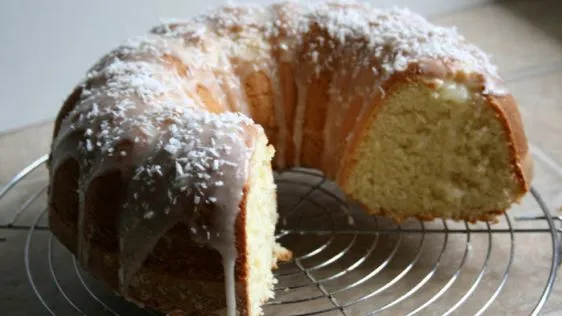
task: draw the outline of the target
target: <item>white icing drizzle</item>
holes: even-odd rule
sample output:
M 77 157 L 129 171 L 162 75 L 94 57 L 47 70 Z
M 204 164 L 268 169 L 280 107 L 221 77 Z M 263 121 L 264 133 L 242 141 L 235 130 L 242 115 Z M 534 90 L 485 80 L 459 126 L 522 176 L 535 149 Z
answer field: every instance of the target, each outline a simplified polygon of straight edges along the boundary
M 334 149 L 337 145 L 335 132 L 339 129 L 339 124 L 344 117 L 338 114 L 339 110 L 345 106 L 345 102 L 341 96 L 338 89 L 335 93 L 330 93 L 330 102 L 326 112 L 326 121 L 322 133 L 324 141 L 324 146 L 321 158 L 321 162 L 324 169 L 332 168 L 330 164 L 335 155 Z
M 236 305 L 235 268 L 235 257 L 229 256 L 222 256 L 223 264 L 223 269 L 225 272 L 225 291 L 227 307 L 227 316 L 237 316 Z
M 276 163 L 278 168 L 282 169 L 286 167 L 285 161 L 286 143 L 288 134 L 287 129 L 287 121 L 284 100 L 282 94 L 282 90 L 280 82 L 280 74 L 279 69 L 276 62 L 273 67 L 274 70 L 271 73 L 272 78 L 273 96 L 273 103 L 276 123 L 280 128 L 278 129 L 276 143 L 274 146 L 277 153 L 275 157 Z
M 297 91 L 297 102 L 295 110 L 294 127 L 293 135 L 293 139 L 295 146 L 295 151 L 294 162 L 296 166 L 300 166 L 300 161 L 302 149 L 304 117 L 306 109 L 307 95 L 307 91 L 306 84 L 297 78 L 296 83 Z
M 130 39 L 101 59 L 90 71 L 81 85 L 82 93 L 75 107 L 63 120 L 60 131 L 53 142 L 51 164 L 53 171 L 70 156 L 77 156 L 81 168 L 79 229 L 83 230 L 85 191 L 92 180 L 113 170 L 133 172 L 119 222 L 121 261 L 121 291 L 126 292 L 131 280 L 160 238 L 178 222 L 189 222 L 194 239 L 219 251 L 223 257 L 229 316 L 235 313 L 234 263 L 236 257 L 234 224 L 247 175 L 248 162 L 254 133 L 261 132 L 252 120 L 239 113 L 208 114 L 195 90 L 200 83 L 224 109 L 250 114 L 243 88 L 244 73 L 258 69 L 271 69 L 273 64 L 272 52 L 278 48 L 282 51 L 280 59 L 293 65 L 297 90 L 295 117 L 286 117 L 282 95 L 274 95 L 276 122 L 279 126 L 277 145 L 279 166 L 284 166 L 285 139 L 292 136 L 295 146 L 295 165 L 300 164 L 308 82 L 311 72 L 325 70 L 358 74 L 367 67 L 372 68 L 372 87 L 357 119 L 365 115 L 373 95 L 377 94 L 384 81 L 415 63 L 438 60 L 454 70 L 480 74 L 484 77 L 484 93 L 501 94 L 506 93 L 498 84 L 496 69 L 485 54 L 451 29 L 433 26 L 420 16 L 404 9 L 379 10 L 365 4 L 324 3 L 307 5 L 288 2 L 267 7 L 249 6 L 224 7 L 183 22 L 162 24 L 146 36 Z M 303 35 L 309 34 L 312 25 L 325 32 L 332 50 L 329 56 L 321 56 L 312 48 L 303 66 L 296 62 L 304 46 Z M 335 134 L 330 130 L 340 127 L 347 110 L 331 109 L 323 131 L 325 147 L 324 158 L 333 152 Z M 89 242 L 79 233 L 79 260 L 88 261 Z M 335 59 L 353 58 L 351 69 L 332 69 Z M 184 77 L 166 59 L 170 55 L 186 66 Z M 211 219 L 203 224 L 196 221 L 203 210 Z M 287 120 L 294 120 L 294 130 L 287 131 Z M 271 79 L 276 91 L 281 91 L 277 79 Z M 278 76 L 278 71 L 271 71 L 269 76 Z M 120 148 L 126 142 L 132 143 L 130 147 Z M 177 185 L 170 189 L 170 181 Z

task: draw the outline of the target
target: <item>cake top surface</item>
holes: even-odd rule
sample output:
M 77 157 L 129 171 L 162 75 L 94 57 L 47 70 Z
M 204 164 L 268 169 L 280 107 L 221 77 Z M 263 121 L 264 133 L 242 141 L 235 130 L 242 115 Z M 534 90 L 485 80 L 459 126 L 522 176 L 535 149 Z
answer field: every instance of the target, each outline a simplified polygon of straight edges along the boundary
M 317 61 L 319 69 L 332 66 L 332 58 L 318 58 L 317 47 L 322 44 L 332 48 L 333 54 L 347 54 L 353 56 L 355 67 L 362 68 L 368 67 L 383 80 L 398 72 L 405 71 L 410 64 L 428 60 L 436 60 L 446 62 L 467 73 L 480 73 L 485 77 L 498 78 L 496 69 L 484 52 L 468 42 L 453 29 L 434 26 L 419 15 L 405 9 L 380 10 L 369 5 L 346 1 L 309 4 L 286 2 L 269 6 L 246 5 L 221 7 L 183 22 L 171 22 L 160 25 L 147 35 L 129 39 L 108 54 L 89 71 L 83 84 L 82 102 L 101 96 L 115 99 L 115 114 L 124 113 L 122 109 L 134 103 L 130 99 L 139 99 L 155 108 L 163 105 L 196 108 L 195 99 L 177 88 L 185 85 L 185 80 L 178 75 L 169 76 L 169 64 L 154 61 L 172 55 L 191 70 L 198 69 L 208 69 L 218 74 L 216 79 L 221 80 L 220 74 L 232 73 L 234 65 L 239 60 L 246 60 L 261 67 L 266 65 L 273 49 L 290 50 L 302 44 L 303 36 L 316 27 L 323 31 L 314 41 L 306 55 L 313 61 Z M 484 91 L 493 93 L 494 86 L 490 84 Z M 96 108 L 92 106 L 91 116 L 96 116 Z M 136 115 L 139 120 L 146 119 L 141 115 Z
M 459 68 L 467 72 L 477 72 L 498 78 L 496 67 L 482 50 L 470 43 L 453 28 L 443 27 L 433 25 L 420 15 L 404 8 L 378 9 L 369 4 L 350 1 L 309 3 L 287 1 L 269 6 L 245 5 L 227 6 L 215 9 L 186 21 L 181 20 L 164 23 L 152 31 L 165 37 L 189 39 L 202 39 L 210 33 L 226 34 L 230 36 L 227 48 L 233 49 L 240 44 L 240 40 L 255 38 L 261 36 L 268 38 L 277 38 L 282 34 L 290 38 L 293 37 L 296 44 L 315 26 L 329 35 L 323 39 L 333 47 L 347 45 L 348 53 L 365 56 L 366 60 L 358 62 L 359 66 L 368 66 L 373 58 L 379 62 L 376 71 L 389 76 L 396 72 L 404 71 L 410 63 L 414 63 L 429 59 L 438 60 L 458 64 Z M 288 45 L 283 41 L 278 41 L 275 46 Z
M 453 28 L 435 26 L 419 15 L 408 10 L 395 8 L 382 10 L 370 5 L 346 1 L 348 2 L 307 3 L 285 2 L 268 6 L 247 5 L 227 6 L 212 10 L 188 20 L 168 22 L 154 28 L 150 34 L 129 39 L 120 45 L 89 71 L 87 79 L 97 75 L 99 71 L 119 73 L 118 79 L 109 86 L 101 87 L 103 93 L 128 94 L 132 89 L 144 99 L 178 87 L 177 81 L 152 76 L 149 68 L 156 66 L 143 60 L 150 58 L 159 58 L 165 55 L 172 55 L 192 69 L 208 69 L 218 73 L 232 73 L 233 62 L 244 60 L 262 67 L 266 66 L 273 50 L 294 50 L 296 46 L 302 45 L 303 36 L 315 28 L 322 30 L 307 54 L 312 63 L 316 62 L 319 69 L 331 66 L 331 57 L 318 59 L 318 46 L 324 45 L 331 49 L 332 55 L 345 54 L 353 56 L 355 66 L 359 68 L 369 68 L 383 80 L 398 72 L 405 71 L 410 64 L 430 60 L 442 61 L 465 73 L 480 73 L 487 79 L 498 79 L 497 69 L 483 51 L 470 43 Z M 495 88 L 491 82 L 484 91 L 494 93 Z M 192 102 L 188 97 L 184 102 Z

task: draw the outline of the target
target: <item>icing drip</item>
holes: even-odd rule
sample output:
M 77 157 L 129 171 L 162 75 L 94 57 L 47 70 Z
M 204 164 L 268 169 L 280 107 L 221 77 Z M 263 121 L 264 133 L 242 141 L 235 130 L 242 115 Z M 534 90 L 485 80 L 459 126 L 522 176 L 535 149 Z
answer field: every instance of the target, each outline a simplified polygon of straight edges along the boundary
M 277 154 L 275 158 L 278 168 L 283 169 L 286 167 L 285 160 L 285 155 L 286 151 L 285 149 L 288 135 L 286 127 L 287 125 L 287 120 L 282 97 L 281 98 L 280 93 L 281 89 L 278 81 L 276 81 L 275 85 L 278 90 L 276 90 L 274 98 L 274 105 L 276 108 L 276 112 L 277 126 L 281 126 L 280 130 L 279 130 L 277 143 L 274 147 L 276 148 Z
M 225 272 L 225 291 L 227 307 L 227 316 L 237 316 L 236 305 L 235 268 L 235 257 L 231 256 L 223 256 L 223 269 Z
M 293 135 L 293 139 L 295 146 L 295 153 L 294 160 L 296 166 L 300 165 L 300 161 L 302 149 L 304 117 L 306 109 L 307 93 L 306 85 L 300 80 L 296 80 L 297 92 L 297 102 L 295 110 L 294 127 Z

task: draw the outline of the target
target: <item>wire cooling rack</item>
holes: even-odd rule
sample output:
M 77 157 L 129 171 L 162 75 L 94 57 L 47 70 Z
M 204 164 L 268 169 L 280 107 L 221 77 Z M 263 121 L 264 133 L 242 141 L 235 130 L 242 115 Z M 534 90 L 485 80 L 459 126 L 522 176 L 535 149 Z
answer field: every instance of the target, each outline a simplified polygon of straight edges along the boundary
M 412 220 L 397 225 L 383 218 L 367 215 L 358 206 L 347 200 L 334 184 L 315 171 L 297 168 L 275 174 L 279 193 L 280 220 L 277 237 L 280 242 L 294 251 L 295 259 L 282 265 L 275 272 L 279 281 L 275 288 L 276 298 L 265 305 L 265 315 L 412 315 L 417 314 L 448 315 L 452 313 L 478 315 L 488 312 L 492 315 L 504 314 L 507 309 L 517 314 L 538 314 L 544 307 L 552 291 L 561 257 L 557 223 L 562 218 L 552 215 L 540 191 L 534 187 L 522 205 L 504 215 L 497 224 L 442 221 L 424 222 Z M 48 157 L 44 156 L 25 168 L 0 190 L 0 201 L 11 205 L 4 210 L 4 222 L 0 224 L 0 231 L 18 231 L 26 237 L 21 238 L 25 276 L 38 302 L 28 314 L 75 315 L 160 315 L 123 300 L 81 269 L 71 253 L 58 243 L 48 229 L 45 200 L 47 180 L 44 164 Z

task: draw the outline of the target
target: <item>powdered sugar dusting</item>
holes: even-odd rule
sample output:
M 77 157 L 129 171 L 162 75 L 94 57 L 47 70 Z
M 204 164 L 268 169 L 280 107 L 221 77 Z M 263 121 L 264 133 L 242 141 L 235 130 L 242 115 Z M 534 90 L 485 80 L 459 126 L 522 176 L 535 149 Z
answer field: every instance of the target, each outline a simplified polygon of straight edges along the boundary
M 497 70 L 483 51 L 468 42 L 453 28 L 438 27 L 430 23 L 421 16 L 406 9 L 395 8 L 386 10 L 377 9 L 367 4 L 352 3 L 352 4 L 325 3 L 300 6 L 298 10 L 296 26 L 300 33 L 308 31 L 311 25 L 316 25 L 322 30 L 326 30 L 330 36 L 331 46 L 337 50 L 342 50 L 358 57 L 357 63 L 358 67 L 368 67 L 374 64 L 371 68 L 375 74 L 382 74 L 382 80 L 397 72 L 404 71 L 411 63 L 417 63 L 427 60 L 437 60 L 449 63 L 456 63 L 462 71 L 482 73 L 487 76 L 497 77 Z

